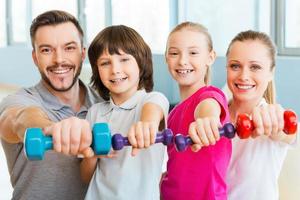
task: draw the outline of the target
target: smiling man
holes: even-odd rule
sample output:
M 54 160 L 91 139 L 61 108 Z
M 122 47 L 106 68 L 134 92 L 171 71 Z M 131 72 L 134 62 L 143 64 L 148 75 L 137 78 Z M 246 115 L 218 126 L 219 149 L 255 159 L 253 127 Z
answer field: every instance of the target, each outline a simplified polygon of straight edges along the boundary
M 86 186 L 80 180 L 79 166 L 80 162 L 76 155 L 82 153 L 84 149 L 88 148 L 91 143 L 91 131 L 88 123 L 83 121 L 86 115 L 88 108 L 93 104 L 101 100 L 98 96 L 78 79 L 86 53 L 85 47 L 83 45 L 83 32 L 78 22 L 75 17 L 63 11 L 54 10 L 43 13 L 33 20 L 30 30 L 31 40 L 33 48 L 32 53 L 33 60 L 41 75 L 41 79 L 38 84 L 30 88 L 24 88 L 14 94 L 9 96 L 2 101 L 0 105 L 0 131 L 1 141 L 6 155 L 8 167 L 11 178 L 11 183 L 14 189 L 11 199 L 83 199 L 86 191 Z M 24 148 L 23 141 L 26 128 L 33 127 L 48 127 L 61 120 L 70 120 L 79 125 L 72 131 L 58 131 L 62 134 L 56 134 L 55 127 L 53 129 L 54 151 L 47 152 L 44 160 L 36 162 L 28 161 L 24 154 Z

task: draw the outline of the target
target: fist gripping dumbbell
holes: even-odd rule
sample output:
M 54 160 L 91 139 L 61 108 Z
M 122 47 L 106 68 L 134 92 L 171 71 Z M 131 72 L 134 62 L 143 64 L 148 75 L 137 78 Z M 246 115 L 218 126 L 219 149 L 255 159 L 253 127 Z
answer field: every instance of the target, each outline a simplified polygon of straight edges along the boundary
M 175 146 L 177 150 L 177 151 L 181 152 L 186 150 L 188 146 L 194 144 L 192 140 L 189 136 L 184 136 L 181 134 L 177 134 L 174 139 L 175 141 Z M 230 139 L 231 137 L 232 139 L 235 135 L 235 130 L 234 126 L 230 123 L 226 123 L 223 127 L 219 129 L 220 135 L 220 136 L 224 136 Z
M 112 146 L 114 150 L 120 150 L 125 146 L 131 146 L 131 144 L 129 142 L 128 137 L 124 137 L 120 134 L 118 133 L 114 135 L 113 134 L 112 141 Z M 171 130 L 170 129 L 166 129 L 156 135 L 155 143 L 162 143 L 165 145 L 170 145 L 173 141 L 173 134 Z
M 28 128 L 25 133 L 24 140 L 24 147 L 25 153 L 28 159 L 31 160 L 42 160 L 44 159 L 44 155 L 47 150 L 52 150 L 53 148 L 53 141 L 52 136 L 45 136 L 41 128 Z M 96 155 L 107 155 L 111 148 L 111 137 L 110 132 L 108 126 L 108 124 L 104 123 L 98 123 L 93 126 L 92 134 L 93 140 L 92 139 L 93 142 L 91 146 L 94 151 Z
M 111 138 L 111 133 L 107 123 L 97 123 L 93 125 L 92 136 L 92 144 L 91 146 L 94 151 L 96 155 L 107 155 L 110 151 L 112 146 L 114 150 L 119 150 L 126 146 L 130 145 L 127 138 L 120 135 L 121 134 L 116 134 Z M 25 147 L 24 146 L 26 156 L 30 160 L 43 160 L 45 152 L 53 149 L 53 143 L 52 136 L 45 136 L 43 133 L 41 128 L 28 128 L 25 133 L 24 141 Z M 162 143 L 168 145 L 172 143 L 173 139 L 173 134 L 170 129 L 166 129 L 162 132 L 157 134 L 155 143 Z
M 251 134 L 254 129 L 253 121 L 251 120 L 247 114 L 240 114 L 237 119 L 236 127 L 237 135 L 240 137 L 238 138 L 244 139 L 249 138 Z M 284 132 L 287 134 L 294 134 L 297 132 L 297 128 L 298 122 L 296 113 L 290 110 L 286 110 L 284 113 Z

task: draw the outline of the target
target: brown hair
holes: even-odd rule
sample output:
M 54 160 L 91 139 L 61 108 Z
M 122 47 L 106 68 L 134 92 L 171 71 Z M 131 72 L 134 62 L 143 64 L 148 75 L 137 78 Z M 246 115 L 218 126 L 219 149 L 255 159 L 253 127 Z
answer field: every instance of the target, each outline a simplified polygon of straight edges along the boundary
M 73 23 L 77 29 L 79 33 L 81 42 L 81 45 L 83 45 L 83 38 L 84 34 L 82 29 L 77 19 L 72 15 L 64 11 L 56 10 L 52 10 L 43 13 L 38 16 L 33 20 L 30 29 L 30 33 L 32 46 L 34 49 L 34 44 L 35 36 L 36 32 L 40 27 L 50 25 L 56 25 L 69 22 Z
M 192 22 L 186 21 L 188 22 L 184 22 L 176 26 L 170 33 L 168 37 L 168 40 L 173 33 L 180 31 L 184 29 L 193 30 L 191 31 L 196 31 L 203 34 L 206 38 L 208 49 L 208 50 L 210 53 L 213 49 L 213 43 L 210 35 L 206 27 L 198 23 Z M 211 76 L 211 71 L 210 66 L 207 66 L 207 69 L 206 74 L 204 78 L 204 82 L 207 86 L 210 82 Z M 167 50 L 167 49 L 166 49 L 165 54 L 166 56 Z
M 152 91 L 153 87 L 153 73 L 152 54 L 150 49 L 141 36 L 133 29 L 129 27 L 122 25 L 116 26 L 111 26 L 104 29 L 96 36 L 90 45 L 88 51 L 88 55 L 89 59 L 92 69 L 92 74 L 91 81 L 92 87 L 96 89 L 99 93 L 103 99 L 108 100 L 110 96 L 109 94 L 109 90 L 105 87 L 100 78 L 97 63 L 98 58 L 107 50 L 110 55 L 116 54 L 120 54 L 120 49 L 126 53 L 131 55 L 135 58 L 139 68 L 139 84 L 138 89 L 144 88 L 148 92 Z
M 270 70 L 273 70 L 275 67 L 275 61 L 277 52 L 276 47 L 274 43 L 268 35 L 262 32 L 261 32 L 250 30 L 242 32 L 241 32 L 234 37 L 230 43 L 226 53 L 226 56 L 228 56 L 230 49 L 233 44 L 233 43 L 238 41 L 240 42 L 252 40 L 256 40 L 259 41 L 266 46 L 271 62 Z M 271 80 L 268 84 L 266 91 L 265 91 L 263 96 L 266 100 L 267 102 L 272 104 L 276 102 L 276 98 L 275 81 Z

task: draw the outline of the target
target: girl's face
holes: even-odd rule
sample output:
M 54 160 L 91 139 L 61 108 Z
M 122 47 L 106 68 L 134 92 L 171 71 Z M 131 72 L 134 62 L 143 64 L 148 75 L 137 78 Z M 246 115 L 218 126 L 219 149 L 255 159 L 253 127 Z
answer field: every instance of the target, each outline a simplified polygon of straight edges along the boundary
M 215 55 L 214 51 L 209 52 L 207 40 L 205 35 L 199 32 L 186 29 L 185 29 L 172 33 L 170 36 L 167 44 L 166 61 L 167 62 L 169 71 L 172 76 L 178 83 L 180 87 L 192 87 L 199 88 L 205 85 L 204 80 L 205 74 L 206 76 L 207 67 L 211 65 L 214 61 Z
M 251 101 L 258 102 L 262 98 L 265 91 L 269 82 L 273 79 L 273 70 L 271 70 L 271 59 L 266 46 L 258 40 L 248 40 L 240 42 L 238 41 L 233 43 L 230 49 L 229 53 L 227 57 L 227 84 L 233 95 L 233 100 L 244 101 Z
M 132 55 L 124 53 L 121 49 L 120 51 L 120 55 L 116 54 L 111 55 L 106 51 L 98 58 L 97 63 L 100 78 L 105 87 L 110 91 L 110 94 L 115 104 L 119 105 L 124 102 L 128 99 L 138 90 L 139 80 L 139 68 L 135 58 Z

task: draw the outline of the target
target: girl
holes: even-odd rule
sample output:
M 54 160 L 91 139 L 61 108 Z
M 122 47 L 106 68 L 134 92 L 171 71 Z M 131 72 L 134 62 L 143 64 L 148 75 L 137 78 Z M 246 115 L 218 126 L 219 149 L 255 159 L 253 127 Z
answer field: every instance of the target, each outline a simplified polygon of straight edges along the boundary
M 243 140 L 236 138 L 233 141 L 233 153 L 230 163 L 228 175 L 229 195 L 229 199 L 234 200 L 244 199 L 242 200 L 260 200 L 270 199 L 274 200 L 279 198 L 278 194 L 277 181 L 289 144 L 295 139 L 295 135 L 287 135 L 283 133 L 284 122 L 283 121 L 283 110 L 280 105 L 275 105 L 275 94 L 274 79 L 276 49 L 272 41 L 266 34 L 250 30 L 238 34 L 231 42 L 227 51 L 227 84 L 233 96 L 229 106 L 231 121 L 235 123 L 237 114 L 242 113 L 251 114 L 255 129 L 252 134 L 252 138 Z
M 191 200 L 214 199 L 227 199 L 225 176 L 231 153 L 231 141 L 225 138 L 220 139 L 218 127 L 229 120 L 227 102 L 223 93 L 218 89 L 212 86 L 208 86 L 210 67 L 213 63 L 216 56 L 212 44 L 211 38 L 206 28 L 199 24 L 188 22 L 184 22 L 176 27 L 170 34 L 168 38 L 166 52 L 166 61 L 171 75 L 177 82 L 179 86 L 181 101 L 171 112 L 168 121 L 168 126 L 175 133 L 189 134 L 195 144 L 191 148 L 198 153 L 192 152 L 189 149 L 185 152 L 178 153 L 173 146 L 168 147 L 168 153 L 169 159 L 167 165 L 167 171 L 162 180 L 161 187 L 161 195 L 164 200 L 176 200 L 187 199 Z
M 129 137 L 128 138 L 133 147 L 132 153 L 129 148 L 125 148 L 121 151 L 115 152 L 115 158 L 87 158 L 82 161 L 81 166 L 81 171 L 82 177 L 86 182 L 90 182 L 87 194 L 85 199 L 147 199 L 151 200 L 159 198 L 159 183 L 164 153 L 164 146 L 161 144 L 157 144 L 146 150 L 143 150 L 137 155 L 137 148 L 145 148 L 154 143 L 156 132 L 164 127 L 169 105 L 168 100 L 160 93 L 156 92 L 152 92 L 153 82 L 152 55 L 150 49 L 139 34 L 131 28 L 122 25 L 108 27 L 101 31 L 92 42 L 88 50 L 88 54 L 92 69 L 93 74 L 91 80 L 93 87 L 97 89 L 102 98 L 107 101 L 92 106 L 87 115 L 88 120 L 92 125 L 96 122 L 105 122 L 109 123 L 112 134 L 117 132 Z

